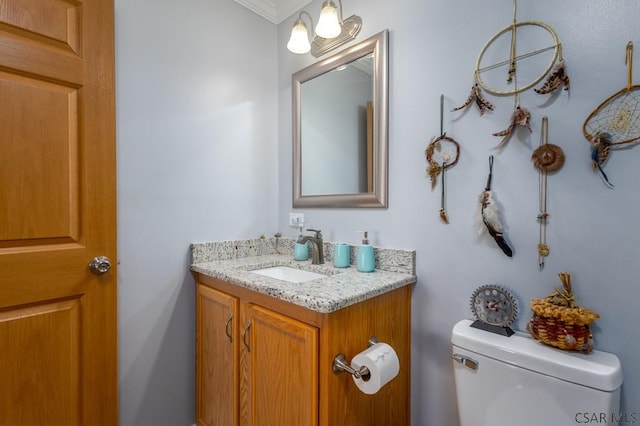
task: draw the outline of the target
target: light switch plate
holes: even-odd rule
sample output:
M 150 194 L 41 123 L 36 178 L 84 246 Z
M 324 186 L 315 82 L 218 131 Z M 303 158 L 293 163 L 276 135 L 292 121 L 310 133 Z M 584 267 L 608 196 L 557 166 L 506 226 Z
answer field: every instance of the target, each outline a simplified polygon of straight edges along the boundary
M 302 228 L 304 225 L 304 214 L 302 213 L 295 213 L 291 212 L 289 215 L 289 226 L 291 227 Z

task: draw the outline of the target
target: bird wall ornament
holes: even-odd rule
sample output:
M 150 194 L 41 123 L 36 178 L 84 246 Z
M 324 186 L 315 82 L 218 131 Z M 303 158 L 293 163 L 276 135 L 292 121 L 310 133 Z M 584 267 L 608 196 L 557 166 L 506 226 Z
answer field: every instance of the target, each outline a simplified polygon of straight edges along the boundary
M 480 196 L 478 205 L 477 214 L 479 225 L 479 234 L 483 234 L 486 230 L 507 257 L 513 257 L 513 251 L 506 240 L 504 232 L 504 227 L 501 220 L 501 215 L 499 211 L 498 206 L 494 199 L 494 195 L 491 189 L 493 166 L 493 162 L 494 156 L 489 156 L 489 173 L 486 187 Z

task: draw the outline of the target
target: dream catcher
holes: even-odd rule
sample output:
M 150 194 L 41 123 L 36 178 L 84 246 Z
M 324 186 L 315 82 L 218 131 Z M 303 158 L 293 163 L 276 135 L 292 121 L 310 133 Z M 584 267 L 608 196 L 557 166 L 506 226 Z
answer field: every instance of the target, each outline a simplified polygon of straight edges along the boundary
M 583 134 L 591 143 L 591 158 L 593 167 L 598 170 L 606 185 L 613 187 L 604 171 L 603 167 L 609 156 L 611 149 L 625 145 L 637 143 L 640 138 L 640 85 L 632 85 L 633 75 L 633 43 L 629 41 L 626 48 L 625 62 L 628 67 L 628 85 L 608 98 L 595 109 L 588 117 L 583 126 Z
M 546 238 L 546 231 L 548 214 L 547 209 L 547 177 L 549 173 L 553 173 L 557 171 L 563 166 L 565 158 L 563 151 L 558 145 L 548 143 L 548 118 L 543 116 L 542 123 L 540 146 L 532 153 L 532 159 L 534 166 L 539 172 L 539 212 L 537 218 L 539 225 L 538 264 L 541 271 L 544 267 L 545 263 L 545 259 L 550 253 Z
M 513 23 L 498 31 L 482 48 L 477 59 L 472 90 L 466 102 L 453 110 L 460 110 L 474 103 L 478 106 L 482 116 L 487 110 L 493 111 L 494 107 L 483 95 L 482 90 L 498 96 L 515 96 L 515 105 L 508 127 L 492 134 L 502 138 L 498 146 L 500 148 L 504 147 L 517 128 L 525 128 L 531 131 L 530 121 L 531 115 L 528 109 L 520 105 L 519 94 L 531 88 L 548 76 L 543 85 L 533 91 L 542 94 L 550 94 L 563 86 L 567 91 L 569 87 L 569 80 L 562 56 L 562 46 L 554 29 L 548 24 L 537 21 L 517 21 L 517 0 L 513 2 Z M 518 37 L 526 35 L 526 49 L 518 50 Z
M 431 189 L 434 190 L 437 185 L 438 176 L 441 176 L 441 202 L 440 217 L 443 222 L 447 224 L 449 223 L 448 217 L 445 210 L 445 171 L 455 165 L 458 161 L 460 153 L 460 147 L 457 141 L 446 135 L 443 130 L 443 113 L 444 95 L 440 96 L 440 136 L 431 139 L 425 151 L 426 160 L 428 164 L 427 168 L 427 172 L 431 180 Z
M 489 172 L 486 186 L 479 198 L 477 213 L 477 218 L 479 233 L 483 233 L 487 231 L 507 257 L 512 257 L 513 253 L 504 235 L 504 226 L 502 225 L 501 216 L 491 188 L 493 172 L 493 166 L 494 156 L 489 156 Z

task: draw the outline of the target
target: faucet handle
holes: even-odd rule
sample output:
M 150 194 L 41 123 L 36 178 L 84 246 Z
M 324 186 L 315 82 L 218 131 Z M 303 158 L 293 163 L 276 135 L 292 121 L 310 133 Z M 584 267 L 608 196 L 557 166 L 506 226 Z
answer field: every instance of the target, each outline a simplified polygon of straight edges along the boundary
M 315 234 L 315 238 L 322 238 L 321 231 L 322 230 L 311 229 L 307 229 L 307 231 L 316 233 Z

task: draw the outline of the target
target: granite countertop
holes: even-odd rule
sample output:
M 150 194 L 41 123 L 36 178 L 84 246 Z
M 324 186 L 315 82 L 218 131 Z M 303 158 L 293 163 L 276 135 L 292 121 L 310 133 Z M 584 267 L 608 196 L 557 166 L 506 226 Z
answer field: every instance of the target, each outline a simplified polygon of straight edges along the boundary
M 238 249 L 247 245 L 242 242 L 220 242 L 221 246 L 210 245 L 215 243 L 191 244 L 192 256 L 191 271 L 217 278 L 321 313 L 329 313 L 384 293 L 416 282 L 415 269 L 415 252 L 403 250 L 389 250 L 377 249 L 376 254 L 377 267 L 391 270 L 378 269 L 370 273 L 358 272 L 354 264 L 347 268 L 334 268 L 331 258 L 331 244 L 326 247 L 329 252 L 325 259 L 326 264 L 312 265 L 310 260 L 304 261 L 295 261 L 292 255 L 279 253 L 277 249 L 242 252 Z M 300 283 L 294 283 L 252 273 L 251 270 L 283 265 L 326 275 L 326 277 Z M 222 255 L 218 249 L 225 246 L 235 248 L 236 256 L 231 259 L 228 253 Z M 285 246 L 284 251 L 288 251 L 288 243 L 283 244 L 282 239 L 277 239 L 275 245 Z M 253 247 L 266 243 L 258 242 Z M 260 251 L 267 252 L 261 255 Z

